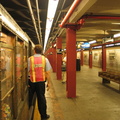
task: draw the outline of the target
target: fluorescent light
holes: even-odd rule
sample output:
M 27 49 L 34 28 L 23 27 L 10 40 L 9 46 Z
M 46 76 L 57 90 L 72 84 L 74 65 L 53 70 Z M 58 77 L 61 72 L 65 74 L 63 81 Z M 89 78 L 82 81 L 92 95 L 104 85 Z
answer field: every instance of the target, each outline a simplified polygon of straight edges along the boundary
M 94 49 L 101 48 L 103 47 L 101 46 L 97 46 L 93 47 Z
M 109 31 L 120 31 L 120 29 L 112 29 Z
M 115 40 L 113 39 L 109 39 L 104 42 L 113 42 Z
M 96 42 L 96 40 L 92 40 L 94 41 L 90 41 L 89 44 L 97 43 Z
M 115 45 L 113 44 L 110 44 L 106 45 L 106 47 L 110 47 Z
M 115 43 L 115 45 L 120 45 L 120 43 Z
M 120 25 L 120 23 L 113 23 L 111 24 Z
M 115 38 L 120 37 L 120 33 L 117 33 L 116 35 L 115 33 L 113 37 Z
M 44 45 L 44 51 L 46 47 L 46 46 L 49 36 L 51 29 L 54 18 L 58 4 L 59 0 L 49 0 L 48 5 L 47 17 L 46 24 L 45 36 Z

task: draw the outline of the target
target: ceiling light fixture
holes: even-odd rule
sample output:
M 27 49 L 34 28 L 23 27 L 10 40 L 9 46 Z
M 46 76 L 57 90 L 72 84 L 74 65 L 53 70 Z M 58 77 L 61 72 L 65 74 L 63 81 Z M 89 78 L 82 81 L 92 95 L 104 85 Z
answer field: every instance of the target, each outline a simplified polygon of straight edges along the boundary
M 120 25 L 120 23 L 113 23 L 111 24 Z
M 47 17 L 46 24 L 45 36 L 44 45 L 44 51 L 46 47 L 46 46 L 49 36 L 51 29 L 54 18 L 58 4 L 59 0 L 49 0 L 48 5 Z
M 92 40 L 94 41 L 90 41 L 89 44 L 93 44 L 96 43 L 96 40 Z
M 112 29 L 109 31 L 120 31 L 120 29 Z
M 108 42 L 113 42 L 115 40 L 111 38 L 108 39 L 107 40 L 106 38 L 105 43 Z
M 115 38 L 120 37 L 120 33 L 117 33 L 116 35 L 115 33 L 113 37 Z

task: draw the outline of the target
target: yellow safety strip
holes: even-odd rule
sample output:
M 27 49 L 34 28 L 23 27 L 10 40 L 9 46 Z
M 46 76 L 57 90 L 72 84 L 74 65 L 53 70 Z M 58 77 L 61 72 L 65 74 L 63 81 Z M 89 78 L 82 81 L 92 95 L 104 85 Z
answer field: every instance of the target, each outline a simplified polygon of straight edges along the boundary
M 32 55 L 31 60 L 32 70 L 33 82 L 37 81 L 35 79 L 35 78 L 34 65 L 34 57 Z
M 43 65 L 42 63 L 43 67 L 42 65 L 43 69 L 43 78 L 45 82 L 45 69 L 46 61 L 44 56 L 42 56 L 42 61 Z

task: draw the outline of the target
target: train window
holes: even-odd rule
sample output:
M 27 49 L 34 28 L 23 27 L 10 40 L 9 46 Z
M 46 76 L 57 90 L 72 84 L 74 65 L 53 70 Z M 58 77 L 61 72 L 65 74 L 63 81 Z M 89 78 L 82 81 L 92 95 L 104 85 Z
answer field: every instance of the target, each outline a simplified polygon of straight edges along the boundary
M 4 97 L 7 93 L 13 86 L 13 78 L 12 74 L 13 68 L 12 69 L 13 61 L 13 52 L 12 54 L 13 51 L 9 49 L 3 48 L 1 48 L 1 80 L 2 78 L 1 82 L 2 84 L 1 89 L 2 93 L 1 91 L 1 96 Z M 5 88 L 7 89 L 4 89 Z
M 14 78 L 13 73 L 14 69 L 13 66 L 14 56 L 13 49 L 13 45 L 12 47 L 14 40 L 13 42 L 12 38 L 6 39 L 9 37 L 5 34 L 4 33 L 4 38 L 1 34 L 0 41 L 1 45 L 0 50 L 0 89 L 1 93 L 0 97 L 1 105 L 0 103 L 1 112 L 0 116 L 2 120 L 9 119 L 13 119 L 13 98 L 12 100 L 13 96 L 14 82 L 13 76 Z M 8 46 L 5 45 L 8 44 Z M 9 42 L 6 41 L 8 40 Z
M 28 55 L 27 50 L 27 46 L 25 46 L 24 49 L 24 79 L 23 77 L 24 83 L 24 88 L 27 87 L 27 82 L 28 84 L 27 79 L 28 81 L 27 75 L 28 77 L 27 72 L 28 74 L 27 65 L 27 55 L 28 57 L 27 53 Z M 27 91 L 27 88 L 26 89 Z
M 2 32 L 1 31 L 0 38 L 0 42 L 3 43 L 7 44 L 8 45 L 13 45 L 14 43 L 14 39 L 13 41 L 14 37 L 14 36 L 10 34 L 8 34 L 8 35 Z M 13 36 L 13 37 L 12 38 L 12 36 Z
M 19 105 L 22 99 L 22 76 L 23 62 L 23 42 L 17 41 L 16 46 L 16 76 L 17 90 L 17 94 L 18 100 L 17 98 L 18 102 Z
M 13 51 L 10 49 L 5 48 L 1 48 L 1 69 L 0 73 L 1 79 L 1 95 L 2 107 L 1 105 L 2 111 L 2 116 L 3 120 L 6 119 L 11 119 L 13 115 L 12 114 L 12 98 L 13 82 L 13 75 L 12 73 L 13 69 L 12 64 L 13 66 Z
M 24 51 L 24 62 L 27 62 L 27 46 L 25 46 Z

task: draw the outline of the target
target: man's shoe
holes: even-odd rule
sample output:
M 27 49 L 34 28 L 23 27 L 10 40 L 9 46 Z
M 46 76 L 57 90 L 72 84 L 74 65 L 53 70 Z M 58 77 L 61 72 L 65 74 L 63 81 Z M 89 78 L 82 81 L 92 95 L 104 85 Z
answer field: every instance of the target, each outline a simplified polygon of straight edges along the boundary
M 46 120 L 50 118 L 50 115 L 45 116 L 47 117 L 42 117 L 41 120 Z

